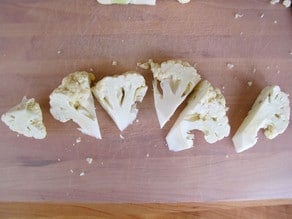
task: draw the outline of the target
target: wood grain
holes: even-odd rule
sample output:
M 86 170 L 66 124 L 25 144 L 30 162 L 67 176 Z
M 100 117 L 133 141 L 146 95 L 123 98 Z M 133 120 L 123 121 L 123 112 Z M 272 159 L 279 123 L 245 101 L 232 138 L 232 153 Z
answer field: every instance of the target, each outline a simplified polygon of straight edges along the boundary
M 200 203 L 176 204 L 83 204 L 73 203 L 69 204 L 59 203 L 0 203 L 0 216 L 4 218 L 76 218 L 159 218 L 206 218 L 210 219 L 214 218 L 219 219 L 219 218 L 242 219 L 256 218 L 275 219 L 273 218 L 285 219 L 291 217 L 292 213 L 292 205 L 276 205 L 284 201 L 274 201 L 263 202 L 267 205 L 262 207 L 260 202 L 241 202 L 236 204 L 242 207 L 236 207 L 229 203 L 204 204 Z
M 48 134 L 46 140 L 40 141 L 17 136 L 0 122 L 0 201 L 35 202 L 53 201 L 64 202 L 167 202 L 199 202 L 243 200 L 292 199 L 292 171 L 291 124 L 285 133 L 273 140 L 267 140 L 260 132 L 258 145 L 242 154 L 235 154 L 230 137 L 212 145 L 205 143 L 202 134 L 196 131 L 195 148 L 178 153 L 168 151 L 164 138 L 182 107 L 178 111 L 164 129 L 160 130 L 154 109 L 151 88 L 147 94 L 143 103 L 139 105 L 139 122 L 135 123 L 123 132 L 124 140 L 119 137 L 119 131 L 106 113 L 96 104 L 103 139 L 99 141 L 83 135 L 76 130 L 77 126 L 71 122 L 64 124 L 54 120 L 49 112 L 48 96 L 55 87 L 59 85 L 63 77 L 74 71 L 92 69 L 98 80 L 104 76 L 122 73 L 129 70 L 136 70 L 142 73 L 151 87 L 151 72 L 136 68 L 136 63 L 145 61 L 152 57 L 156 62 L 173 58 L 182 59 L 196 64 L 200 74 L 224 92 L 229 110 L 228 114 L 233 134 L 245 116 L 261 89 L 267 85 L 278 84 L 285 92 L 292 93 L 292 56 L 288 54 L 292 49 L 292 24 L 291 10 L 278 5 L 273 6 L 264 0 L 231 1 L 197 0 L 185 5 L 179 5 L 176 1 L 160 0 L 156 7 L 132 6 L 106 6 L 98 5 L 95 0 L 53 0 L 49 1 L 33 0 L 1 0 L 0 5 L 0 113 L 2 114 L 21 100 L 23 96 L 35 97 L 42 107 Z M 236 66 L 231 70 L 227 70 L 226 63 L 232 63 Z M 233 18 L 236 12 L 244 14 L 240 19 Z M 93 162 L 90 166 L 86 161 L 87 156 L 93 158 Z M 118 62 L 117 66 L 110 65 L 114 59 Z M 247 84 L 248 80 L 254 82 L 250 88 Z M 74 142 L 78 137 L 82 139 L 81 143 Z M 84 176 L 79 176 L 80 172 L 85 172 Z

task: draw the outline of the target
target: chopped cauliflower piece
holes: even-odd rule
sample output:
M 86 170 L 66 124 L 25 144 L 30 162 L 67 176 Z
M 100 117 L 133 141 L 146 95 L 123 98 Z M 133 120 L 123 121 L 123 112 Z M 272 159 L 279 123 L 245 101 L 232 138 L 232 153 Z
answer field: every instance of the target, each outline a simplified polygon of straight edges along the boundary
M 32 137 L 38 139 L 44 139 L 46 136 L 46 129 L 43 123 L 42 112 L 40 107 L 38 103 L 36 102 L 35 102 L 34 98 L 28 99 L 25 97 L 23 97 L 22 102 L 9 110 L 8 112 L 4 113 L 1 117 L 1 119 L 11 130 L 23 135 L 27 137 Z
M 64 123 L 70 120 L 72 120 L 81 127 L 77 129 L 85 134 L 89 135 L 98 139 L 101 139 L 101 136 L 98 122 L 95 110 L 94 102 L 90 87 L 91 83 L 95 78 L 93 74 L 84 71 L 72 73 L 63 79 L 61 85 L 52 92 L 50 96 L 50 111 L 54 118 Z
M 228 136 L 230 131 L 230 128 L 226 114 L 228 109 L 225 105 L 225 99 L 218 88 L 214 88 L 208 81 L 204 80 L 195 88 L 194 93 L 190 97 L 187 105 L 180 115 L 168 134 L 166 140 L 170 151 L 179 151 L 187 149 L 193 147 L 193 143 L 194 135 L 189 133 L 192 130 L 199 130 L 203 132 L 205 140 L 209 143 L 213 143 L 224 138 Z
M 290 115 L 290 111 L 288 95 L 280 90 L 280 86 L 268 86 L 262 90 L 252 107 L 247 116 L 242 123 L 235 134 L 232 139 L 237 153 L 241 152 L 248 149 L 252 147 L 256 144 L 257 140 L 257 132 L 263 127 L 265 136 L 269 139 L 273 139 L 278 135 L 283 133 L 286 129 L 288 127 Z
M 102 4 L 136 4 L 140 5 L 138 4 L 147 5 L 154 5 L 156 4 L 156 0 L 98 0 L 96 1 Z
M 136 72 L 127 72 L 121 75 L 110 77 L 106 77 L 99 81 L 92 89 L 92 91 L 99 102 L 102 106 L 107 112 L 116 124 L 121 131 L 128 127 L 136 119 L 138 111 L 136 107 L 136 102 L 142 102 L 147 90 L 144 77 Z
M 153 83 L 154 95 L 154 101 L 157 115 L 161 129 L 174 113 L 178 107 L 186 98 L 191 92 L 201 78 L 196 69 L 186 62 L 171 60 L 164 62 L 160 64 L 155 63 L 151 60 L 149 60 L 154 79 Z
M 292 3 L 291 0 L 284 0 L 282 4 L 286 7 L 287 7 L 287 8 L 291 6 Z

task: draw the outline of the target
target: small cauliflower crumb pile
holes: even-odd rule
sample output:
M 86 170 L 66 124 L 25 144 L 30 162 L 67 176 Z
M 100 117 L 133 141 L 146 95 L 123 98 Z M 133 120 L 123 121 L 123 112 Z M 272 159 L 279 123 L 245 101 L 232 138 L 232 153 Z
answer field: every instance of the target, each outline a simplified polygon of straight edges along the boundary
M 288 8 L 289 7 L 291 6 L 292 2 L 291 0 L 283 0 L 282 5 L 283 5 Z M 280 3 L 280 0 L 271 0 L 270 3 L 274 5 Z
M 23 97 L 22 102 L 14 107 L 10 109 L 10 110 L 1 116 L 1 119 L 11 130 L 23 135 L 27 137 L 32 137 L 36 139 L 44 139 L 46 136 L 46 129 L 43 123 L 42 112 L 40 107 L 38 103 L 36 102 L 35 102 L 34 98 L 28 99 L 25 97 Z

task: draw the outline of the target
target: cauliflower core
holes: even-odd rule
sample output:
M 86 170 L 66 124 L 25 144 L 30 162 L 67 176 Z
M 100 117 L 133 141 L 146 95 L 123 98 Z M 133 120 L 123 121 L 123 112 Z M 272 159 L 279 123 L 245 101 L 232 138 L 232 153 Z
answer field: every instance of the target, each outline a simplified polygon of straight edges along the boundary
M 170 60 L 159 64 L 155 63 L 151 60 L 149 60 L 154 79 L 153 83 L 154 97 L 154 101 L 157 115 L 161 128 L 163 127 L 173 114 L 181 103 L 182 103 L 191 92 L 195 86 L 200 80 L 201 78 L 194 67 L 190 66 L 190 64 L 186 62 Z M 161 89 L 162 93 L 158 87 L 158 82 Z
M 83 72 L 78 72 L 72 73 L 63 79 L 61 85 L 52 92 L 50 96 L 50 111 L 54 118 L 64 123 L 70 120 L 72 120 L 81 127 L 77 129 L 85 134 L 89 135 L 98 139 L 101 139 L 101 136 L 98 121 L 96 116 L 94 102 L 90 87 L 91 82 L 95 79 L 93 74 L 82 71 Z
M 42 139 L 46 137 L 46 129 L 43 123 L 42 112 L 40 107 L 38 103 L 36 102 L 35 102 L 34 98 L 28 99 L 25 97 L 23 97 L 22 102 L 9 110 L 9 111 L 1 116 L 1 119 L 11 130 L 23 135 L 27 137 L 32 137 L 38 139 Z
M 136 107 L 136 102 L 142 102 L 147 90 L 144 77 L 137 73 L 133 72 L 127 72 L 121 75 L 110 77 L 106 77 L 99 81 L 92 89 L 94 95 L 102 106 L 107 112 L 116 124 L 121 131 L 128 127 L 136 119 L 138 111 Z
M 252 147 L 256 144 L 257 140 L 257 134 L 259 130 L 263 128 L 265 136 L 269 139 L 273 139 L 278 135 L 283 133 L 286 129 L 288 127 L 290 115 L 290 111 L 288 95 L 281 91 L 279 86 L 268 86 L 262 90 L 252 107 L 247 116 L 242 123 L 235 134 L 232 139 L 237 153 L 241 152 L 248 149 Z
M 224 138 L 228 136 L 230 131 L 230 127 L 228 123 L 228 119 L 226 115 L 226 111 L 228 110 L 225 105 L 225 99 L 218 88 L 214 88 L 208 81 L 204 80 L 195 88 L 194 93 L 190 97 L 187 105 L 178 118 L 174 125 L 171 129 L 166 138 L 169 150 L 174 151 L 179 151 L 193 147 L 193 143 L 194 135 L 189 133 L 192 130 L 199 130 L 203 132 L 205 140 L 209 143 L 213 143 Z

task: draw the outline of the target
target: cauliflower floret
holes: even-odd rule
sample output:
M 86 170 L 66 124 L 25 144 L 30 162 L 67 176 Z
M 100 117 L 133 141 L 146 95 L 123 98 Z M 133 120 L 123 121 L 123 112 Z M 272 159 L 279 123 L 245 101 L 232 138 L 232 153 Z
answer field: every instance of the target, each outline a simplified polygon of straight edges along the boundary
M 194 135 L 189 133 L 192 130 L 199 130 L 203 132 L 205 140 L 209 143 L 213 143 L 224 138 L 228 136 L 230 131 L 230 127 L 228 123 L 228 119 L 226 115 L 226 111 L 228 110 L 225 105 L 225 100 L 223 96 L 218 88 L 214 88 L 208 81 L 204 80 L 195 88 L 194 93 L 190 97 L 187 105 L 180 115 L 172 128 L 168 134 L 166 140 L 170 151 L 179 151 L 187 149 L 193 147 L 193 143 Z
M 62 84 L 51 93 L 50 98 L 50 111 L 54 118 L 64 123 L 70 120 L 72 120 L 81 127 L 77 129 L 85 134 L 89 135 L 98 139 L 101 139 L 101 136 L 98 122 L 95 110 L 94 102 L 90 87 L 91 82 L 95 79 L 94 74 L 81 71 L 83 72 L 76 72 L 70 74 L 62 80 Z
M 156 4 L 156 0 L 98 0 L 96 1 L 102 4 L 135 4 L 142 5 L 140 4 L 147 5 L 154 5 Z
M 92 89 L 94 95 L 102 106 L 107 112 L 116 124 L 121 131 L 122 131 L 130 125 L 136 119 L 138 111 L 136 107 L 136 102 L 142 102 L 147 90 L 144 77 L 138 73 L 132 72 L 127 72 L 121 75 L 110 77 L 106 77 L 99 81 Z
M 159 64 L 155 63 L 151 60 L 149 60 L 154 79 L 153 83 L 154 95 L 154 101 L 157 115 L 161 128 L 163 127 L 173 114 L 179 106 L 191 92 L 195 86 L 201 79 L 200 75 L 197 73 L 196 69 L 186 62 L 170 60 Z M 162 94 L 159 90 L 158 85 L 158 81 L 162 92 Z
M 283 133 L 286 129 L 288 127 L 290 115 L 290 111 L 288 95 L 281 91 L 279 86 L 268 86 L 262 90 L 252 107 L 247 116 L 242 123 L 235 134 L 232 139 L 237 153 L 241 152 L 248 149 L 252 147 L 256 144 L 257 140 L 257 132 L 263 127 L 265 136 L 269 139 L 273 139 L 278 135 Z
M 1 120 L 12 130 L 27 137 L 32 137 L 38 139 L 42 139 L 46 137 L 46 129 L 43 123 L 42 112 L 40 107 L 38 103 L 36 102 L 35 102 L 34 98 L 28 99 L 25 97 L 23 97 L 22 102 L 9 110 L 9 111 L 1 116 Z

